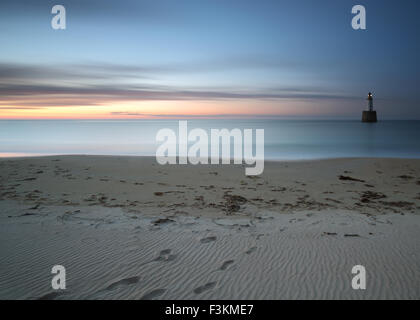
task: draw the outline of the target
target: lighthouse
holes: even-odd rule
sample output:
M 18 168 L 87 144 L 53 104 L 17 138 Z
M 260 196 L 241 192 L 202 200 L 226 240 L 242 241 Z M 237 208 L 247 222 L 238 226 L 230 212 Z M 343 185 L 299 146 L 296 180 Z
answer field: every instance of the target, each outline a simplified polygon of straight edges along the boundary
M 362 112 L 362 122 L 377 122 L 377 116 L 376 111 L 373 110 L 373 97 L 371 92 L 369 92 L 368 95 L 367 99 L 368 103 L 368 110 Z

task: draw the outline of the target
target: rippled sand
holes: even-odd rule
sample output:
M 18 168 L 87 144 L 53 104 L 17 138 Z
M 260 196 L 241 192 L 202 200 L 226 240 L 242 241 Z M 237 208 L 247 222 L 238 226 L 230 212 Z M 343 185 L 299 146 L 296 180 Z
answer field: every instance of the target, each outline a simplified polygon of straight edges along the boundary
M 418 184 L 420 163 L 416 160 L 352 159 L 281 163 L 268 163 L 264 175 L 258 178 L 248 178 L 243 175 L 243 168 L 202 166 L 188 167 L 160 167 L 150 159 L 115 157 L 82 157 L 74 156 L 1 160 L 0 219 L 0 299 L 373 299 L 420 299 L 420 225 Z M 51 267 L 58 264 L 64 265 L 67 273 L 67 289 L 62 291 L 51 290 Z M 359 263 L 367 269 L 367 290 L 353 290 L 351 286 L 351 268 Z

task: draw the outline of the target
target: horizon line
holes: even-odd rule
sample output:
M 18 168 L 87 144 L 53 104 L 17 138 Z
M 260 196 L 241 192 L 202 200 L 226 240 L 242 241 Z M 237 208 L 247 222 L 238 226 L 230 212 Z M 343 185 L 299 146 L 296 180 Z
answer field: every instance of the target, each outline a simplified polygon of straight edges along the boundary
M 350 118 L 342 117 L 297 117 L 272 116 L 260 117 L 201 117 L 160 117 L 126 118 L 42 118 L 44 117 L 36 118 L 0 118 L 0 121 L 127 121 L 150 120 L 172 120 L 176 121 L 189 120 L 291 120 L 320 121 L 360 121 L 361 123 L 361 118 L 355 117 L 348 117 Z M 384 118 L 378 120 L 378 122 L 385 121 L 420 121 L 420 118 Z

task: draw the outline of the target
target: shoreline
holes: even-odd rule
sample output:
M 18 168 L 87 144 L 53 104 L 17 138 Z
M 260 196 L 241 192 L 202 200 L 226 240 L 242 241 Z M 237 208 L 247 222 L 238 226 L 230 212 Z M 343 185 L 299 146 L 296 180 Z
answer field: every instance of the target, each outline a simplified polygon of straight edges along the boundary
M 3 157 L 0 152 L 0 161 L 5 160 L 32 159 L 46 158 L 57 157 L 118 157 L 156 159 L 156 155 L 131 155 L 109 154 L 85 154 L 81 153 L 69 154 L 47 154 L 20 156 L 7 156 Z M 276 159 L 270 158 L 264 162 L 267 163 L 274 162 L 272 163 L 285 162 L 317 161 L 338 160 L 350 160 L 354 159 L 367 160 L 390 160 L 394 159 L 409 160 L 420 160 L 420 158 L 412 157 L 361 157 L 357 156 L 355 157 L 341 157 L 301 158 L 292 158 Z M 210 163 L 210 159 L 209 157 L 209 165 Z M 192 165 L 189 162 L 188 165 Z M 223 159 L 221 157 L 220 161 Z M 200 164 L 195 165 L 199 166 Z

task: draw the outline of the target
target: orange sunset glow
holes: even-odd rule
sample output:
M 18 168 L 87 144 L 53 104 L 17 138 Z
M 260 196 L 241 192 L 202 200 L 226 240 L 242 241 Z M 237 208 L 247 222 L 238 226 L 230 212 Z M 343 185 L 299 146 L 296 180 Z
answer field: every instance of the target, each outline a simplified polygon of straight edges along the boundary
M 269 117 L 273 116 L 284 117 L 295 115 L 306 115 L 323 111 L 322 103 L 318 111 L 313 105 L 312 101 L 248 101 L 166 101 L 154 101 L 126 101 L 107 103 L 96 105 L 55 106 L 53 105 L 43 107 L 39 106 L 16 105 L 12 107 L 3 104 L 0 108 L 0 119 L 152 119 L 157 118 L 162 119 L 185 118 L 218 118 L 224 116 L 228 118 L 257 116 L 262 117 Z M 325 105 L 329 105 L 326 100 Z

